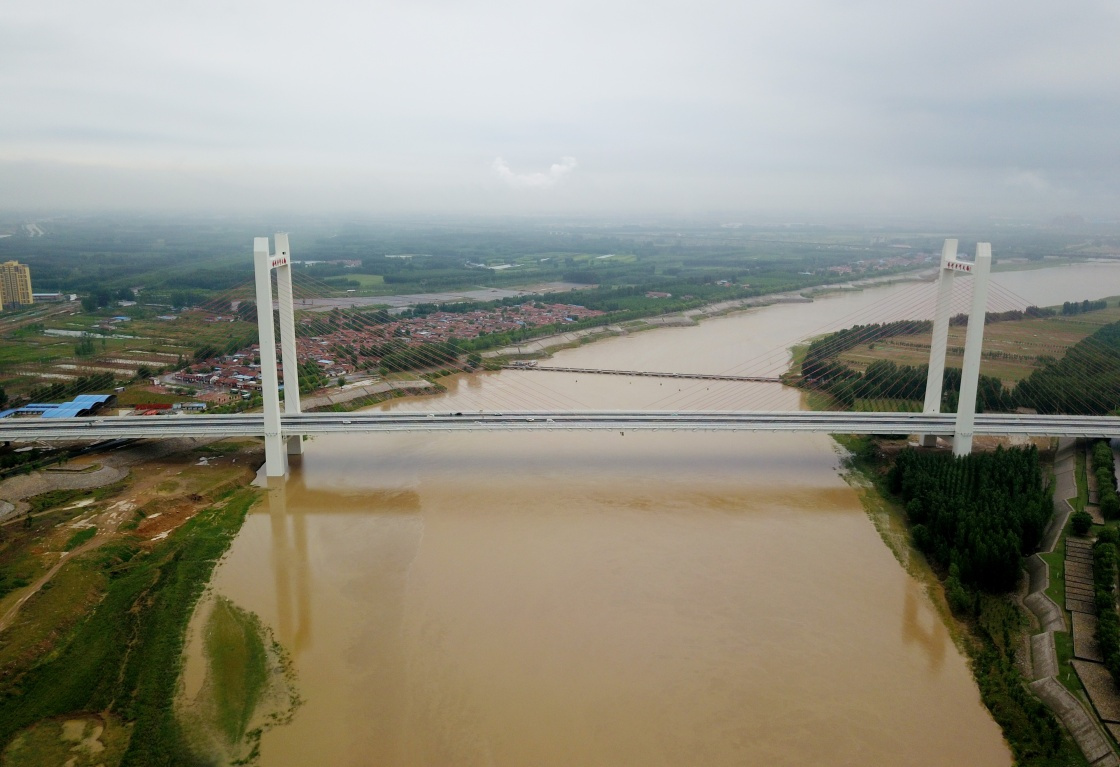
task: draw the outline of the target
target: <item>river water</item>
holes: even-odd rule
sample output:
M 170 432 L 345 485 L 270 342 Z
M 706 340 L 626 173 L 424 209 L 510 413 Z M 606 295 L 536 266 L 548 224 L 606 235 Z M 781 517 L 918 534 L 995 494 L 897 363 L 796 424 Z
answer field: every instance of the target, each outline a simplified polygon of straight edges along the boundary
M 326 437 L 308 443 L 302 464 L 250 517 L 213 578 L 213 589 L 258 615 L 288 650 L 304 702 L 291 723 L 264 733 L 261 765 L 316 765 L 1009 765 L 1010 753 L 923 587 L 894 558 L 841 474 L 842 451 L 823 434 L 532 433 Z M 637 333 L 558 353 L 551 364 L 578 367 L 769 374 L 782 365 L 794 340 L 856 322 L 895 319 L 932 300 L 932 287 L 899 284 L 711 319 L 696 326 Z M 798 393 L 773 384 L 720 383 L 518 371 L 453 378 L 445 395 L 390 406 L 448 411 L 566 407 L 682 409 L 692 407 L 798 408 Z M 1039 304 L 1120 294 L 1120 265 L 1091 265 L 993 275 L 998 285 Z

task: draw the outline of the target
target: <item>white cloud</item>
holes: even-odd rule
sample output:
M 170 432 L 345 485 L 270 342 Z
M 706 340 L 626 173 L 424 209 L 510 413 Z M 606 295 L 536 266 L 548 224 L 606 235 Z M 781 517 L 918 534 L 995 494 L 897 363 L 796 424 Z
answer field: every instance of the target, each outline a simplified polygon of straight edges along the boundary
M 492 165 L 493 173 L 512 188 L 545 188 L 553 186 L 570 173 L 576 166 L 575 157 L 563 157 L 560 162 L 552 164 L 546 172 L 522 173 L 514 173 L 506 162 L 500 157 L 496 158 Z
M 1008 186 L 1023 188 L 1035 193 L 1039 194 L 1048 193 L 1054 189 L 1045 176 L 1037 172 L 1025 170 L 1020 170 L 1010 174 L 1006 180 Z

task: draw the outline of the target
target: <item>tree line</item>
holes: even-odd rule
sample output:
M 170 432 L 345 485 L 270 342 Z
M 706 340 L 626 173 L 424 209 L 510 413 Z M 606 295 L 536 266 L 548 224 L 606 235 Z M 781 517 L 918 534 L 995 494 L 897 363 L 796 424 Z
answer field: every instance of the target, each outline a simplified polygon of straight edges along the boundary
M 1104 309 L 1107 307 L 1107 300 L 1103 299 L 1096 301 L 1089 301 L 1087 299 L 1081 302 L 1064 302 L 1062 307 L 1061 314 L 1066 316 L 1073 315 L 1077 315 L 1082 313 Z
M 805 381 L 828 393 L 843 407 L 853 407 L 858 399 L 896 399 L 922 402 L 924 398 L 928 375 L 928 365 L 899 365 L 888 360 L 875 360 L 862 373 L 836 360 L 827 360 L 815 364 L 813 378 L 805 377 Z M 980 375 L 977 392 L 977 408 L 980 412 L 1012 410 L 1016 405 L 1012 393 L 1003 386 L 1000 378 Z M 957 368 L 945 368 L 943 374 L 941 412 L 956 411 L 963 371 Z
M 1015 400 L 1023 406 L 1031 407 L 1043 414 L 1104 415 L 1115 411 L 1120 404 L 1120 322 L 1104 326 L 1069 349 L 1060 360 L 1049 359 L 1015 387 Z
M 1113 452 L 1108 442 L 1102 440 L 1094 443 L 1091 455 L 1092 469 L 1098 484 L 1099 506 L 1102 516 L 1107 520 L 1120 519 L 1120 497 L 1117 492 L 1115 466 Z
M 1094 600 L 1098 615 L 1096 636 L 1106 667 L 1112 676 L 1116 684 L 1120 685 L 1120 616 L 1117 612 L 1116 599 L 1117 565 L 1118 557 L 1117 544 L 1120 539 L 1120 531 L 1113 527 L 1102 529 L 1093 548 Z

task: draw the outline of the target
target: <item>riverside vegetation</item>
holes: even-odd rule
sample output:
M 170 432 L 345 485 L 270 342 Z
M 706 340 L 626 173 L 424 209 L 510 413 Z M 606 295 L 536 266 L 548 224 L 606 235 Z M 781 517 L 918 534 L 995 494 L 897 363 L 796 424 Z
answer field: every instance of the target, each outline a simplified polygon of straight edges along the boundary
M 21 607 L 20 622 L 0 634 L 0 743 L 4 765 L 175 765 L 212 764 L 215 752 L 205 733 L 219 733 L 223 753 L 251 762 L 262 727 L 282 720 L 298 703 L 283 654 L 254 617 L 219 599 L 209 626 L 224 639 L 220 648 L 208 647 L 205 654 L 210 682 L 191 716 L 183 717 L 172 704 L 179 684 L 187 626 L 216 564 L 240 528 L 259 491 L 245 486 L 236 446 L 218 445 L 199 449 L 211 462 L 205 472 L 180 469 L 190 456 L 167 465 L 150 492 L 154 499 L 132 512 L 135 516 L 92 549 L 75 555 Z M 98 531 L 88 526 L 65 538 L 51 532 L 66 513 L 62 504 L 74 501 L 73 491 L 59 491 L 37 502 L 44 517 L 27 517 L 35 529 L 14 525 L 3 532 L 8 544 L 20 546 L 11 566 L 25 574 L 8 577 L 11 586 L 27 584 L 35 567 L 28 554 L 35 534 L 57 537 L 52 546 L 77 549 Z M 119 482 L 98 497 L 120 495 L 125 488 Z M 255 705 L 266 698 L 274 713 L 263 712 Z M 190 516 L 180 523 L 164 521 L 177 514 Z M 180 496 L 166 496 L 178 483 Z M 153 536 L 152 525 L 168 532 Z
M 878 448 L 885 440 L 865 438 L 845 442 L 854 453 L 853 466 L 873 482 L 880 496 L 895 504 L 909 531 L 910 545 L 931 564 L 955 624 L 959 643 L 969 657 L 983 702 L 1003 731 L 1018 764 L 1045 767 L 1086 763 L 1049 708 L 1031 693 L 1017 663 L 1029 622 L 1012 594 L 1021 580 L 1024 558 L 1036 551 L 1053 513 L 1052 490 L 1046 484 L 1038 450 L 1034 446 L 975 453 L 962 457 L 905 448 L 888 460 Z M 899 408 L 914 407 L 924 396 L 927 367 L 876 359 L 860 371 L 837 358 L 850 348 L 907 334 L 929 332 L 929 323 L 888 323 L 846 329 L 821 338 L 801 349 L 802 385 L 812 390 L 810 402 L 828 401 L 828 407 L 894 403 Z M 1091 358 L 1094 370 L 1111 370 L 1120 349 L 1113 323 L 1072 346 L 1063 360 L 1047 360 L 1014 389 L 1005 388 L 1000 378 L 980 376 L 977 410 L 1004 410 L 1023 404 L 1027 396 L 1039 397 L 1068 382 L 1082 366 L 1065 361 Z M 960 369 L 946 368 L 942 411 L 955 409 L 960 383 Z M 1021 322 L 1058 314 L 1057 310 L 1037 309 L 997 318 L 996 322 Z M 1099 303 L 1085 309 L 1099 310 Z
M 1000 726 L 1018 764 L 1039 767 L 1063 767 L 1087 763 L 1050 710 L 1029 691 L 1017 661 L 1028 621 L 1010 593 L 1019 580 L 1022 559 L 1036 548 L 1051 514 L 1050 490 L 1044 486 L 1038 452 L 1034 447 L 1005 449 L 962 457 L 903 449 L 891 465 L 886 463 L 873 437 L 847 442 L 854 450 L 853 467 L 874 482 L 882 498 L 893 499 L 909 522 L 914 548 L 925 554 L 938 578 L 953 616 L 963 631 L 957 633 L 959 644 L 969 657 L 983 702 Z

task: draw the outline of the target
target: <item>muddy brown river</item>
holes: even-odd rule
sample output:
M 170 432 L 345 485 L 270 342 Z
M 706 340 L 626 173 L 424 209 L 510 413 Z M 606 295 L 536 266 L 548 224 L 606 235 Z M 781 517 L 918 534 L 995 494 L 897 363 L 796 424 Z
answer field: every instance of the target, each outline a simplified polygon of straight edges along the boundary
M 261 765 L 604 765 L 1009 765 L 1011 756 L 924 587 L 899 564 L 841 474 L 842 451 L 825 435 L 664 432 L 647 433 L 411 434 L 320 438 L 308 443 L 302 464 L 251 516 L 213 577 L 213 589 L 261 618 L 289 652 L 303 703 L 290 723 L 264 733 Z M 707 320 L 697 326 L 636 333 L 557 354 L 552 362 L 564 366 L 765 374 L 784 364 L 786 348 L 799 338 L 860 322 L 895 318 L 918 303 L 920 288 L 904 283 Z M 796 409 L 800 395 L 781 386 L 506 371 L 454 379 L 445 395 L 391 406 L 449 411 L 566 407 L 683 409 L 689 407 Z M 998 284 L 1039 304 L 1120 294 L 1120 265 L 1092 265 L 993 275 Z

